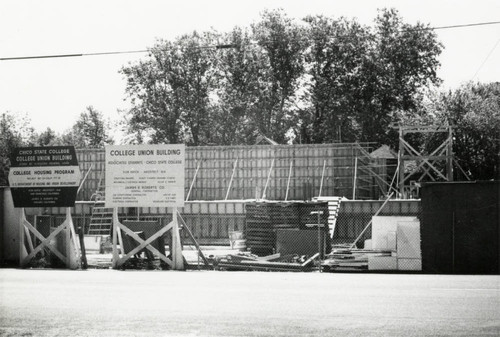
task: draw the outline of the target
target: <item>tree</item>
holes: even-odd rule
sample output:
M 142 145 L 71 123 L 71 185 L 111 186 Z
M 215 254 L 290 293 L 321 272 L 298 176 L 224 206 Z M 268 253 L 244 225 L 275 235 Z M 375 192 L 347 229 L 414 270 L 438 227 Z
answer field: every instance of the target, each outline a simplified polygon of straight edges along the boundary
M 433 85 L 437 85 L 441 82 L 436 73 L 439 62 L 437 58 L 441 53 L 442 45 L 437 42 L 436 34 L 425 25 L 419 23 L 412 25 L 404 23 L 396 10 L 392 9 L 381 10 L 375 21 L 375 46 L 365 66 L 368 80 L 361 93 L 369 104 L 364 104 L 359 109 L 358 119 L 362 129 L 362 141 L 375 141 L 381 143 L 390 143 L 396 140 L 395 134 L 391 135 L 389 125 L 393 122 L 397 122 L 396 113 L 400 111 L 417 111 L 422 90 Z
M 434 110 L 436 123 L 446 122 L 453 126 L 453 150 L 455 158 L 462 168 L 469 173 L 471 179 L 479 180 L 500 179 L 500 82 L 486 84 L 468 83 L 456 90 L 443 93 L 429 106 Z
M 267 57 L 262 49 L 252 45 L 252 33 L 242 28 L 236 27 L 231 31 L 223 36 L 224 43 L 232 48 L 221 50 L 216 53 L 217 63 L 217 85 L 215 92 L 217 99 L 212 105 L 211 128 L 213 132 L 212 142 L 222 145 L 239 144 L 249 144 L 254 143 L 256 134 L 260 123 L 258 115 L 259 103 L 267 86 L 264 79 L 266 71 Z
M 30 125 L 29 119 L 25 116 L 18 114 L 14 114 L 10 112 L 3 112 L 0 117 L 0 186 L 8 185 L 8 173 L 10 165 L 10 160 L 9 158 L 13 150 L 17 147 L 29 145 L 30 139 L 32 139 L 34 134 L 34 130 Z
M 78 148 L 102 148 L 104 145 L 113 143 L 113 139 L 109 136 L 109 123 L 105 121 L 102 113 L 91 106 L 88 106 L 85 111 L 80 114 L 79 118 L 73 126 L 71 130 L 62 136 L 62 143 L 72 145 Z
M 47 129 L 41 133 L 35 136 L 34 142 L 36 146 L 59 146 L 64 144 L 62 137 L 61 137 L 53 130 L 49 127 L 47 127 Z
M 127 93 L 133 105 L 130 122 L 135 126 L 143 126 L 151 131 L 152 141 L 170 143 L 187 142 L 193 145 L 202 145 L 210 139 L 210 130 L 207 126 L 209 122 L 209 94 L 213 90 L 214 82 L 213 64 L 214 58 L 210 47 L 214 45 L 215 38 L 214 34 L 206 33 L 201 35 L 196 32 L 190 35 L 184 35 L 173 42 L 165 41 L 159 41 L 150 51 L 150 58 L 137 64 L 122 68 L 121 72 L 127 77 Z
M 411 25 L 403 23 L 396 10 L 382 10 L 376 20 L 374 28 L 363 26 L 353 20 L 327 18 L 322 16 L 305 18 L 306 27 L 301 26 L 287 16 L 281 10 L 263 11 L 262 18 L 247 30 L 236 27 L 228 34 L 213 32 L 185 35 L 173 41 L 159 41 L 151 50 L 147 60 L 121 69 L 127 80 L 126 92 L 133 106 L 129 113 L 130 129 L 136 136 L 136 140 L 141 141 L 147 133 L 153 142 L 177 143 L 182 141 L 192 145 L 251 143 L 260 132 L 280 143 L 286 142 L 291 129 L 302 142 L 315 143 L 338 141 L 393 143 L 398 139 L 389 127 L 392 122 L 397 122 L 401 111 L 417 111 L 423 90 L 439 83 L 436 73 L 441 45 L 437 42 L 435 33 L 422 24 Z M 234 48 L 222 50 L 215 48 L 220 41 Z
M 320 16 L 305 18 L 308 25 L 308 40 L 310 45 L 306 54 L 311 81 L 307 93 L 310 98 L 310 108 L 303 113 L 301 132 L 305 134 L 302 138 L 312 142 L 319 142 L 336 140 L 387 143 L 395 142 L 397 137 L 390 133 L 390 124 L 397 121 L 399 111 L 416 111 L 424 89 L 432 85 L 439 84 L 439 80 L 436 75 L 436 69 L 439 64 L 437 57 L 441 51 L 441 45 L 437 42 L 435 33 L 422 24 L 411 25 L 403 23 L 396 10 L 382 10 L 376 19 L 374 29 L 361 26 L 357 22 L 344 19 L 336 20 Z
M 304 72 L 303 52 L 305 47 L 304 31 L 299 25 L 285 15 L 282 10 L 264 11 L 260 22 L 252 25 L 253 37 L 256 41 L 258 46 L 264 51 L 268 61 L 261 65 L 261 79 L 260 98 L 254 112 L 254 117 L 260 131 L 279 143 L 283 143 L 287 132 L 292 125 L 293 115 L 290 106 L 293 102 L 299 85 L 299 80 Z
M 306 54 L 306 61 L 308 65 L 310 80 L 306 88 L 305 97 L 310 105 L 300 113 L 301 141 L 316 143 L 338 141 L 356 141 L 359 137 L 359 131 L 355 122 L 356 112 L 356 94 L 362 87 L 365 75 L 361 70 L 369 51 L 370 45 L 370 36 L 367 28 L 360 25 L 355 21 L 349 21 L 343 18 L 338 20 L 322 16 L 309 16 L 303 20 L 308 24 L 307 33 L 309 44 Z

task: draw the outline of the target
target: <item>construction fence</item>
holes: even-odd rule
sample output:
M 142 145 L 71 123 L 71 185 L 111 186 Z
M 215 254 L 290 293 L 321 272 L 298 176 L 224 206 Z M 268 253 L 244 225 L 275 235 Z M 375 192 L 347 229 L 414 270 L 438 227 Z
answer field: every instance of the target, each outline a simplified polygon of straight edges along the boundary
M 301 245 L 317 246 L 317 236 L 319 222 L 321 234 L 329 237 L 326 241 L 332 246 L 352 243 L 362 232 L 385 201 L 379 200 L 362 201 L 343 200 L 336 206 L 331 202 L 257 202 L 253 201 L 203 202 L 187 202 L 180 215 L 200 245 L 230 245 L 231 233 L 240 232 L 246 241 L 246 249 L 259 255 L 271 253 L 278 249 L 277 244 L 280 238 L 289 235 L 292 241 L 293 231 L 310 231 L 307 241 L 297 238 L 295 242 L 297 254 L 304 250 Z M 130 213 L 130 209 L 119 209 L 119 221 L 156 221 L 161 225 L 166 225 L 171 221 L 172 216 L 155 208 L 144 208 Z M 389 200 L 379 213 L 380 216 L 412 216 L 420 218 L 422 212 L 419 200 Z M 65 210 L 61 208 L 52 208 L 49 215 L 32 215 L 27 217 L 40 229 L 47 231 L 63 222 L 65 218 Z M 90 222 L 92 203 L 79 203 L 74 209 L 73 220 L 75 227 L 81 228 L 87 233 Z M 362 248 L 364 241 L 371 238 L 371 229 L 369 226 L 358 241 L 357 247 Z M 183 244 L 192 245 L 193 243 L 187 233 L 183 233 Z M 287 252 L 295 250 L 287 246 Z

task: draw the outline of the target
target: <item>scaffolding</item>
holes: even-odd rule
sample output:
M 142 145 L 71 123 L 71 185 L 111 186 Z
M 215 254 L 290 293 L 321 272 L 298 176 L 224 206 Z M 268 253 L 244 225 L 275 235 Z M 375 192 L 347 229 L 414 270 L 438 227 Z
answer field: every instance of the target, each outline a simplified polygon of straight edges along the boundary
M 448 125 L 397 125 L 393 127 L 399 129 L 398 175 L 399 175 L 398 185 L 401 198 L 411 198 L 419 196 L 420 183 L 424 181 L 453 181 L 453 133 L 452 126 Z M 433 147 L 417 150 L 416 147 L 407 137 L 412 134 L 440 134 L 444 135 L 444 140 L 433 144 L 425 144 Z M 408 166 L 414 164 L 413 169 L 409 170 Z

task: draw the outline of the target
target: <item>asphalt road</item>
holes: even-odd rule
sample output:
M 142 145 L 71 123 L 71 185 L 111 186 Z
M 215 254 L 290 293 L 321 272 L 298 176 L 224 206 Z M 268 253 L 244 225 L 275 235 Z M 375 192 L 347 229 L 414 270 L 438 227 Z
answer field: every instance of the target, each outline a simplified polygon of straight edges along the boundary
M 188 272 L 91 270 L 84 271 L 0 269 L 0 336 L 406 336 L 500 336 L 500 276 L 489 276 L 366 274 L 239 272 L 193 271 Z

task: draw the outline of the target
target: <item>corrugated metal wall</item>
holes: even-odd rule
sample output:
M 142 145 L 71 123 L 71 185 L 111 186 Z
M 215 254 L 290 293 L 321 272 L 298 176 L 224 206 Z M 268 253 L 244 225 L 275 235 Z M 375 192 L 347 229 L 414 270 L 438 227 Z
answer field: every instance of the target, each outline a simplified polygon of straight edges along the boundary
M 186 163 L 185 186 L 187 195 L 197 168 L 199 169 L 188 200 L 218 200 L 231 199 L 247 199 L 262 198 L 264 191 L 266 199 L 275 200 L 308 200 L 319 194 L 324 165 L 325 169 L 321 195 L 352 197 L 356 157 L 358 167 L 356 177 L 356 199 L 378 199 L 381 192 L 373 174 L 365 168 L 371 160 L 366 156 L 370 144 L 346 143 L 338 144 L 292 145 L 279 145 L 188 147 L 186 151 Z M 77 150 L 79 163 L 83 176 L 92 167 L 77 200 L 91 200 L 92 194 L 96 191 L 104 164 L 104 151 L 96 149 L 90 150 Z M 288 196 L 286 195 L 289 176 L 290 180 Z M 234 177 L 228 192 L 234 168 Z M 266 183 L 269 173 L 270 177 L 267 188 Z M 381 167 L 379 173 L 384 171 Z

